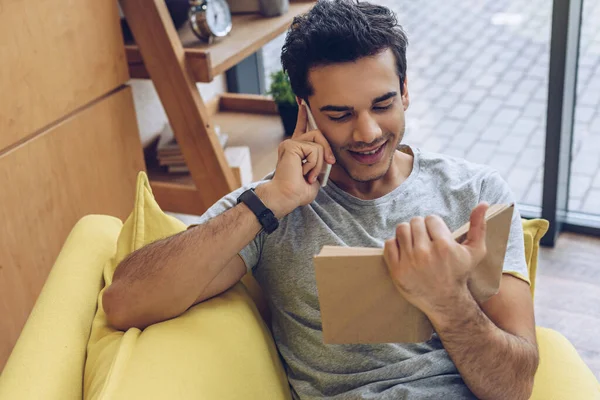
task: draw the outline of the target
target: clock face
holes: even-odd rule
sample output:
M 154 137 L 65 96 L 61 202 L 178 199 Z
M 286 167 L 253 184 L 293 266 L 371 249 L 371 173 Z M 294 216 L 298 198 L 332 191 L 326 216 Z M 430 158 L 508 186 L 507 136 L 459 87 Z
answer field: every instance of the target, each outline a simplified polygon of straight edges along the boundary
M 207 0 L 206 19 L 207 24 L 212 33 L 218 37 L 226 36 L 230 32 L 232 24 L 231 15 L 228 5 L 225 0 Z

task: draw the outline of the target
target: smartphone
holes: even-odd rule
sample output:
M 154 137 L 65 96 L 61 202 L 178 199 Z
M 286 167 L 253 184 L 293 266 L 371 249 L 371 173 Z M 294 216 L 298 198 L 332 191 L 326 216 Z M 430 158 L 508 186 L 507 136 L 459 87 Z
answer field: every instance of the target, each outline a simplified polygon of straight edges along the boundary
M 327 185 L 332 165 L 333 164 L 325 163 L 325 168 L 319 174 L 318 179 L 321 185 L 321 187 L 325 187 Z M 307 112 L 308 126 L 308 130 L 316 130 L 318 129 L 312 113 L 310 109 L 304 100 L 302 100 L 302 104 L 304 105 Z

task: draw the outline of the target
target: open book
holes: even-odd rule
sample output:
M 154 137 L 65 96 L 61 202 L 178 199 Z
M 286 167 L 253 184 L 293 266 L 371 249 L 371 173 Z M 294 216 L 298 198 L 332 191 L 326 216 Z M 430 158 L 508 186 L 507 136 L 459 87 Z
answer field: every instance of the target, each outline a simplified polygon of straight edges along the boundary
M 393 283 L 383 257 L 383 249 L 324 246 L 320 253 L 314 258 L 316 277 L 322 320 L 324 344 L 352 344 L 417 342 L 428 341 L 434 331 L 425 314 L 405 300 Z M 501 278 L 514 207 L 514 204 L 502 205 L 491 205 L 486 214 L 487 227 L 486 234 L 487 254 L 483 261 L 475 267 L 469 281 L 469 288 L 476 301 L 483 302 L 498 292 Z M 465 240 L 469 227 L 468 222 L 453 233 L 453 238 L 459 242 Z

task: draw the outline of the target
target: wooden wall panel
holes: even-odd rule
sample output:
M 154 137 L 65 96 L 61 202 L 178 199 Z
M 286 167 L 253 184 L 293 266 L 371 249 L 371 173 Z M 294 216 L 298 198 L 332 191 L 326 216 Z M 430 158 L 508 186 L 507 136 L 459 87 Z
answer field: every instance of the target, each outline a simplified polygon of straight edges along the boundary
M 34 2 L 9 0 L 0 0 L 0 152 L 7 147 L 42 129 L 80 107 L 120 86 L 129 79 L 116 1 L 44 0 Z
M 90 213 L 108 214 L 124 219 L 132 210 L 137 172 L 145 168 L 130 87 L 126 87 L 92 104 L 54 127 L 0 156 L 0 273 L 0 367 L 1 371 L 58 253 L 66 237 L 78 219 Z

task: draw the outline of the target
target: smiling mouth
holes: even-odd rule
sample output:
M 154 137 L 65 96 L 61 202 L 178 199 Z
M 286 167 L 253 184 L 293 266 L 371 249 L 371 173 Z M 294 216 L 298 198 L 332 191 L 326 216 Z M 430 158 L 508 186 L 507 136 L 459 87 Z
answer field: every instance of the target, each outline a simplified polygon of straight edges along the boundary
M 376 147 L 370 150 L 357 151 L 349 150 L 352 154 L 353 153 L 360 155 L 371 155 L 377 153 L 387 142 L 387 140 Z
M 352 151 L 354 153 L 362 155 L 368 155 L 375 154 L 381 147 L 382 146 L 378 147 L 378 148 L 371 151 L 362 152 Z
M 379 145 L 378 147 L 366 150 L 360 151 L 356 151 L 348 150 L 349 152 L 355 160 L 362 164 L 372 165 L 380 161 L 382 156 L 383 156 L 384 150 L 388 141 L 386 141 Z

